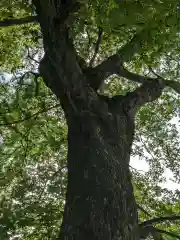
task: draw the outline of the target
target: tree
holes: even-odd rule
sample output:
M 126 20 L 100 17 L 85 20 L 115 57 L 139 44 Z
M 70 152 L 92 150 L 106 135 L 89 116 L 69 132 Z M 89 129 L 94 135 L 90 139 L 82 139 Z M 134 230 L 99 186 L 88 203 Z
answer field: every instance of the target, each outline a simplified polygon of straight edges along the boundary
M 172 55 L 179 37 L 178 32 L 179 12 L 178 1 L 169 2 L 149 1 L 142 1 L 135 4 L 135 14 L 130 9 L 131 1 L 118 3 L 114 1 L 63 1 L 33 0 L 32 5 L 24 6 L 19 5 L 28 13 L 29 9 L 34 5 L 37 16 L 16 20 L 3 20 L 0 25 L 4 26 L 29 22 L 33 20 L 40 22 L 41 33 L 35 26 L 30 29 L 36 43 L 42 33 L 44 56 L 40 61 L 38 73 L 30 72 L 35 78 L 35 91 L 39 91 L 38 77 L 41 77 L 46 85 L 58 99 L 63 109 L 68 127 L 68 153 L 67 157 L 68 177 L 66 201 L 62 224 L 58 239 L 139 239 L 141 234 L 138 223 L 137 206 L 133 192 L 129 164 L 135 128 L 135 117 L 137 110 L 147 103 L 158 99 L 165 88 L 169 87 L 179 93 L 180 86 L 178 81 L 167 80 L 162 76 L 157 75 L 152 69 L 152 65 L 161 70 L 165 64 L 166 56 Z M 102 96 L 98 90 L 102 87 L 105 80 L 115 74 L 118 76 L 141 84 L 134 91 L 130 91 L 124 95 L 117 95 L 112 97 Z M 90 27 L 94 25 L 98 27 L 98 38 L 95 44 L 95 52 L 90 57 L 81 47 L 88 36 L 86 29 L 93 33 L 94 29 Z M 110 46 L 107 57 L 102 50 L 116 40 L 118 49 Z M 149 66 L 150 72 L 148 76 L 142 75 L 145 64 Z M 29 57 L 33 53 L 32 49 L 28 53 Z M 133 15 L 127 18 L 125 13 Z M 27 48 L 32 42 L 26 42 Z M 77 34 L 84 33 L 84 38 Z M 107 37 L 111 33 L 109 43 Z M 32 88 L 29 88 L 30 94 L 32 94 Z M 143 21 L 137 19 L 139 15 Z M 140 71 L 134 74 L 133 70 Z M 157 61 L 162 61 L 160 66 Z M 96 37 L 92 34 L 92 40 Z M 136 67 L 137 63 L 141 66 Z

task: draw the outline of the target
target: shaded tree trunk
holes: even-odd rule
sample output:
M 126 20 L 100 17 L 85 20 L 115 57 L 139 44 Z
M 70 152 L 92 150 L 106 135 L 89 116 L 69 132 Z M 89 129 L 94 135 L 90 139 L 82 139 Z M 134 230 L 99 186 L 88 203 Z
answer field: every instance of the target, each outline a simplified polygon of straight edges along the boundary
M 130 153 L 134 129 L 134 121 L 130 121 L 122 103 L 120 106 L 121 110 L 119 115 L 109 110 L 109 116 L 106 112 L 103 116 L 99 114 L 94 114 L 90 111 L 81 115 L 71 115 L 68 119 L 68 142 L 69 146 L 68 153 L 68 182 L 66 204 L 63 222 L 60 234 L 59 239 L 131 239 L 138 239 L 138 228 L 137 211 L 131 181 L 131 176 L 129 170 L 129 165 Z
M 110 99 L 101 98 L 89 85 L 84 84 L 82 94 L 77 95 L 77 87 L 74 91 L 67 94 L 62 94 L 62 91 L 58 92 L 58 86 L 53 84 L 53 80 L 56 79 L 62 80 L 57 76 L 61 74 L 57 69 L 55 71 L 51 69 L 51 65 L 46 56 L 41 63 L 40 71 L 46 83 L 60 99 L 65 112 L 68 126 L 68 181 L 66 203 L 61 230 L 58 239 L 71 239 L 75 240 L 88 239 L 106 239 L 110 240 L 119 239 L 139 239 L 137 211 L 131 181 L 131 176 L 129 170 L 130 153 L 134 134 L 134 116 L 128 109 L 130 97 L 118 97 Z M 49 81 L 47 83 L 46 76 L 48 76 Z M 52 73 L 51 78 L 48 72 Z

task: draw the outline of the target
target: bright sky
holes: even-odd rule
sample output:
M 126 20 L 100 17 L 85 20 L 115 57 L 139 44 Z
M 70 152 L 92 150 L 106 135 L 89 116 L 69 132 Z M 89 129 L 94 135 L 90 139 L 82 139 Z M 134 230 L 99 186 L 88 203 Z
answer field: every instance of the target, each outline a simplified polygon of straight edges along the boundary
M 180 191 L 180 184 L 174 183 L 175 179 L 173 179 L 173 175 L 171 171 L 170 170 L 166 168 L 164 172 L 164 175 L 162 175 L 166 178 L 166 182 L 159 185 L 162 186 L 160 187 L 166 188 L 170 190 L 175 191 L 177 189 L 179 189 Z M 149 167 L 148 163 L 144 160 L 139 160 L 138 157 L 131 157 L 130 165 L 134 168 L 140 171 L 143 171 L 145 175 L 146 171 L 147 173 L 149 169 Z
M 178 184 L 176 183 L 172 173 L 169 169 L 166 168 L 164 172 L 163 177 L 165 177 L 167 182 L 160 184 L 160 186 L 168 189 L 174 191 L 177 189 L 180 190 L 180 184 Z M 140 171 L 144 172 L 144 174 L 149 171 L 149 166 L 147 162 L 146 161 L 141 159 L 141 160 L 137 157 L 131 157 L 130 164 L 132 167 Z M 177 117 L 175 117 L 169 122 L 176 125 L 177 129 L 179 132 L 180 134 L 180 119 Z

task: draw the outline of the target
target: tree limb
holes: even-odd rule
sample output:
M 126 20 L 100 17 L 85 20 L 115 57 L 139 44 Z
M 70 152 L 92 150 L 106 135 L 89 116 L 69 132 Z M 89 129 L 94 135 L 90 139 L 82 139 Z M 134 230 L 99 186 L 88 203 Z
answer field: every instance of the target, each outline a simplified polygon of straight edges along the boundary
M 139 53 L 139 54 L 143 51 L 142 47 L 146 41 L 150 41 L 149 39 L 150 29 L 147 27 L 135 35 L 134 36 L 131 40 L 131 41 L 126 43 L 123 47 L 118 50 L 117 53 L 109 57 L 93 69 L 87 69 L 87 73 L 93 72 L 92 73 L 93 75 L 97 75 L 98 83 L 95 84 L 98 85 L 98 88 L 96 87 L 98 89 L 103 81 L 107 78 L 113 74 L 115 74 L 120 75 L 123 65 L 124 62 L 128 62 L 131 61 L 135 53 Z
M 171 221 L 180 220 L 180 216 L 168 216 L 164 217 L 154 218 L 146 221 L 140 224 L 140 226 L 144 226 L 154 224 L 152 223 L 157 223 L 167 221 Z
M 180 236 L 176 234 L 160 229 L 156 228 L 151 225 L 148 225 L 143 228 L 140 228 L 140 237 L 141 239 L 145 239 L 147 238 L 149 234 L 151 234 L 154 240 L 161 240 L 164 238 L 160 235 L 163 234 L 165 234 L 172 237 L 179 239 L 180 239 Z
M 153 81 L 158 80 L 159 80 L 164 87 L 169 87 L 171 88 L 179 94 L 180 94 L 180 83 L 176 81 L 168 80 L 165 79 L 159 76 L 156 77 L 158 78 L 154 78 L 148 77 L 133 73 L 129 71 L 123 67 L 120 67 L 116 74 L 129 80 L 133 80 L 132 81 L 144 84 L 144 83 L 149 82 L 153 83 Z
M 19 25 L 30 23 L 37 22 L 37 16 L 30 16 L 26 17 L 17 19 L 5 19 L 0 21 L 0 27 L 6 27 L 10 26 Z
M 180 239 L 180 235 L 177 235 L 173 233 L 163 230 L 156 228 L 156 232 L 157 231 L 160 233 L 168 235 L 175 238 Z
M 125 79 L 131 80 L 135 82 L 142 83 L 142 84 L 148 81 L 150 82 L 151 81 L 155 79 L 156 78 L 152 78 L 139 75 L 131 72 L 124 68 L 123 63 L 119 57 L 118 54 L 115 54 L 106 59 L 106 60 L 94 68 L 88 68 L 84 70 L 84 73 L 90 82 L 90 83 L 95 90 L 97 90 L 105 79 L 114 74 L 118 75 L 120 77 L 127 78 Z
M 149 102 L 151 102 L 157 99 L 162 93 L 162 91 L 164 87 L 158 79 L 154 79 L 154 81 L 152 82 L 146 82 L 132 92 L 128 92 L 124 97 L 124 109 L 128 112 L 129 116 L 134 117 L 135 114 L 137 109 L 143 105 Z M 122 97 L 121 95 L 117 96 L 119 95 L 116 96 L 111 99 L 116 99 L 116 104 L 119 104 L 121 101 L 122 103 Z
M 171 88 L 179 94 L 180 94 L 180 83 L 176 81 L 168 80 L 165 79 L 161 77 L 153 78 L 145 76 L 140 75 L 129 71 L 125 68 L 124 67 L 122 62 L 117 53 L 116 55 L 113 55 L 103 62 L 96 67 L 94 68 L 87 68 L 84 72 L 93 88 L 96 90 L 100 87 L 101 83 L 107 78 L 112 75 L 115 74 L 119 76 L 138 83 L 142 83 L 143 84 L 147 82 L 152 82 L 153 84 L 153 81 L 159 79 L 164 86 L 165 87 L 169 87 Z
M 169 218 L 173 219 L 178 217 L 179 220 L 179 216 L 171 216 L 166 219 L 164 219 L 168 217 L 155 218 L 150 220 L 148 220 L 143 223 L 139 224 L 140 236 L 141 239 L 145 239 L 147 238 L 149 234 L 151 234 L 154 240 L 163 240 L 162 234 L 165 234 L 175 238 L 180 239 L 180 236 L 170 232 L 163 230 L 157 228 L 152 225 L 152 223 L 156 222 L 163 219 L 164 220 L 168 220 L 170 219 Z M 148 215 L 151 216 L 149 213 L 140 206 L 138 204 L 138 208 L 144 212 Z M 152 222 L 153 220 L 154 222 Z
M 154 226 L 150 225 L 146 225 L 148 226 L 142 226 L 144 227 L 139 226 L 140 235 L 140 239 L 147 239 L 147 237 L 151 234 L 154 240 L 163 240 L 163 238 L 160 232 L 158 231 L 157 230 Z
M 86 68 L 83 72 L 88 80 L 91 86 L 94 90 L 98 90 L 103 81 L 110 76 L 117 73 L 120 69 L 122 67 L 122 63 L 118 55 L 116 54 L 114 55 L 113 55 L 108 58 L 107 59 L 97 66 L 93 68 L 91 67 Z

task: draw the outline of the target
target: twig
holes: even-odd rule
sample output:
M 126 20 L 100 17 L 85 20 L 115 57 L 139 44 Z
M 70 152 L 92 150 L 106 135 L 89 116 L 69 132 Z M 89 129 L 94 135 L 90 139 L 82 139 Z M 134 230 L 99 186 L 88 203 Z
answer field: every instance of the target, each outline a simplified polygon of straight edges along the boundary
M 43 188 L 38 197 L 38 201 L 36 202 L 39 202 L 41 200 L 47 186 L 49 180 L 45 180 L 47 181 L 45 182 Z M 60 168 L 52 174 L 51 179 L 55 179 L 53 178 L 57 175 L 56 174 L 60 172 L 68 166 L 64 166 Z M 64 198 L 63 200 L 65 200 Z
M 20 80 L 20 84 L 22 87 L 23 83 L 24 77 L 29 74 L 35 75 L 34 76 L 34 81 L 36 86 L 35 87 L 35 96 L 38 96 L 39 88 L 38 78 L 40 77 L 40 74 L 35 72 L 30 71 L 25 73 L 21 76 Z
M 26 75 L 30 74 L 34 75 L 35 79 L 37 80 L 38 77 L 40 77 L 40 74 L 35 72 L 29 71 L 27 72 L 25 72 L 20 78 L 20 79 L 19 83 L 22 84 L 23 84 L 23 81 Z
M 86 50 L 89 52 L 90 47 L 91 43 L 91 37 L 88 31 L 88 28 L 86 31 L 88 39 L 88 42 Z
M 129 166 L 132 170 L 133 171 L 137 172 L 141 174 L 146 173 L 145 171 L 141 170 L 135 168 L 130 165 Z
M 97 39 L 95 47 L 95 51 L 93 55 L 91 61 L 90 59 L 89 67 L 92 67 L 93 64 L 99 50 L 100 45 L 102 37 L 103 31 L 103 30 L 100 26 L 99 28 L 98 35 L 98 39 Z
M 33 58 L 30 54 L 29 47 L 27 45 L 28 56 L 27 57 L 38 64 L 40 63 L 40 62 Z M 35 55 L 37 53 L 36 51 Z
M 22 147 L 24 150 L 24 155 L 23 153 L 24 157 L 24 162 L 26 160 L 28 151 L 29 143 L 29 139 L 28 139 L 30 132 L 30 128 L 28 128 L 25 135 L 24 134 L 25 142 L 25 146 L 23 143 L 23 139 L 21 139 L 21 143 Z
M 149 71 L 155 75 L 158 79 L 160 79 L 165 80 L 153 70 L 151 66 L 148 65 Z
M 139 205 L 137 205 L 138 210 L 139 209 L 147 215 L 150 216 L 152 215 L 148 213 L 144 208 Z

